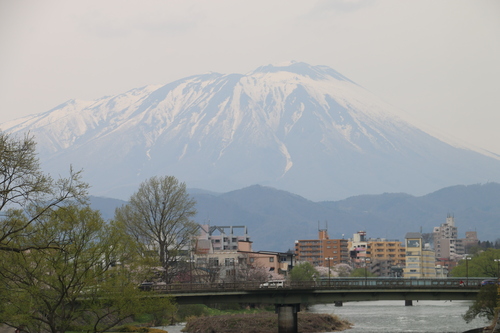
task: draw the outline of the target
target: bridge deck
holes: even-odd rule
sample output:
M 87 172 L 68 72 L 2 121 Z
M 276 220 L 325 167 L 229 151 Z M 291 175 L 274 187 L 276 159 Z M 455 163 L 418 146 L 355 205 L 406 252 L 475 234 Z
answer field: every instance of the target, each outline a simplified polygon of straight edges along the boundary
M 259 288 L 259 284 L 251 283 L 230 283 L 209 285 L 205 284 L 183 284 L 167 286 L 154 289 L 154 295 L 160 297 L 168 295 L 176 298 L 178 304 L 204 304 L 229 302 L 246 303 L 287 304 L 294 304 L 303 303 L 314 304 L 355 301 L 394 300 L 474 300 L 480 288 L 481 279 L 467 279 L 468 285 L 461 285 L 460 280 L 454 279 L 372 279 L 341 279 L 328 281 L 295 283 L 286 285 L 282 288 Z

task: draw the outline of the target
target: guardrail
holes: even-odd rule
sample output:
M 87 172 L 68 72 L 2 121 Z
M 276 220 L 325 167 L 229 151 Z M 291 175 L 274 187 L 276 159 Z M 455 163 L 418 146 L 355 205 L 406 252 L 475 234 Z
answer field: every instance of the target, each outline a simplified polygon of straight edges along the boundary
M 453 289 L 464 288 L 471 289 L 480 288 L 481 282 L 484 278 L 455 279 L 416 279 L 394 278 L 333 278 L 329 280 L 325 279 L 317 281 L 285 281 L 283 289 L 312 289 L 316 290 L 327 289 L 419 289 Z M 141 289 L 146 290 L 166 293 L 193 292 L 200 292 L 205 291 L 209 292 L 224 291 L 239 291 L 263 289 L 260 282 L 222 282 L 220 283 L 188 283 L 160 284 L 143 285 Z M 267 289 L 282 289 L 281 288 L 264 288 Z

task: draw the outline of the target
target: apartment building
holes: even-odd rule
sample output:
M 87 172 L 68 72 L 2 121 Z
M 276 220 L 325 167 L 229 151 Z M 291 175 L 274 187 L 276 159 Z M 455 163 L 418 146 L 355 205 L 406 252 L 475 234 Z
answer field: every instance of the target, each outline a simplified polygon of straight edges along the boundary
M 231 250 L 238 250 L 238 243 L 241 241 L 249 242 L 250 238 L 248 234 L 247 226 L 211 226 L 207 224 L 204 225 L 200 225 L 199 228 L 200 235 L 198 236 L 198 240 L 207 240 L 205 248 L 206 248 L 207 252 L 209 248 L 213 248 L 214 251 Z M 238 234 L 234 231 L 239 231 L 243 234 Z
M 406 249 L 403 243 L 398 240 L 390 240 L 383 238 L 366 238 L 366 231 L 360 231 L 355 233 L 348 243 L 351 261 L 354 267 L 364 267 L 365 264 L 369 267 L 371 272 L 379 276 L 401 276 L 403 268 L 405 265 Z
M 431 249 L 429 245 L 423 244 L 423 238 L 420 232 L 410 232 L 405 235 L 406 253 L 406 264 L 404 270 L 404 278 L 413 278 L 436 277 L 435 252 Z
M 357 262 L 363 258 L 367 258 L 370 256 L 370 252 L 368 249 L 368 241 L 366 237 L 366 231 L 360 231 L 352 235 L 354 236 L 348 240 L 348 245 L 350 258 L 353 263 Z
M 291 252 L 258 251 L 257 252 L 249 251 L 238 251 L 247 255 L 248 255 L 248 266 L 252 268 L 259 268 L 271 273 L 272 272 L 285 276 L 287 276 L 295 264 L 295 254 Z
M 193 256 L 193 260 L 196 271 L 197 282 L 212 283 L 244 281 L 248 280 L 248 276 L 254 269 L 258 269 L 266 273 L 270 276 L 274 274 L 287 275 L 289 271 L 293 268 L 295 261 L 293 252 L 253 251 L 251 242 L 245 226 L 218 226 L 200 225 L 200 234 L 197 239 Z M 243 231 L 243 234 L 235 234 L 237 230 Z
M 465 238 L 463 239 L 458 239 L 457 244 L 457 248 L 459 249 L 460 253 L 466 254 L 470 253 L 470 251 L 471 247 L 476 246 L 478 245 L 479 241 L 477 237 L 477 232 L 475 231 L 469 231 L 465 233 Z
M 323 229 L 318 231 L 318 239 L 302 240 L 295 240 L 295 255 L 297 261 L 307 261 L 311 263 L 315 266 L 326 266 L 324 267 L 332 266 L 343 263 L 349 263 L 348 246 L 348 241 L 345 239 L 330 239 L 326 229 Z
M 400 276 L 400 273 L 405 266 L 406 262 L 406 248 L 403 243 L 397 240 L 389 240 L 382 238 L 368 239 L 368 249 L 371 266 L 371 272 L 379 276 Z
M 473 231 L 469 231 L 465 233 L 466 237 L 463 239 L 458 239 L 458 229 L 455 225 L 454 216 L 448 215 L 445 222 L 438 227 L 434 227 L 433 232 L 433 238 L 435 254 L 437 260 L 445 260 L 458 261 L 466 254 L 471 247 L 477 245 L 479 241 L 477 237 L 477 232 Z
M 443 258 L 455 260 L 459 255 L 457 251 L 458 228 L 455 225 L 454 216 L 448 215 L 445 222 L 438 227 L 434 227 L 433 232 L 433 239 L 436 258 L 440 259 Z
M 373 261 L 391 261 L 395 265 L 405 265 L 406 249 L 403 243 L 397 240 L 389 240 L 381 238 L 375 239 L 368 239 L 368 249 L 369 253 L 368 257 Z

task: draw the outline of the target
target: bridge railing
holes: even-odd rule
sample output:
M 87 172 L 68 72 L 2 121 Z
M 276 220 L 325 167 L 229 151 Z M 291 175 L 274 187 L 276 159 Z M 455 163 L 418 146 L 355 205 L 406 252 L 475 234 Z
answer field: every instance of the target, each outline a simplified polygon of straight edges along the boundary
M 330 279 L 322 279 L 314 281 L 286 281 L 283 286 L 284 289 L 383 289 L 437 289 L 480 288 L 482 278 L 469 278 L 466 286 L 464 280 L 458 279 L 415 279 L 393 278 L 334 278 Z M 263 289 L 260 282 L 242 282 L 200 283 L 176 283 L 167 285 L 153 284 L 149 290 L 166 293 L 182 293 L 212 291 L 229 291 L 254 290 Z M 267 289 L 282 289 L 281 288 L 264 288 Z
M 321 279 L 320 281 L 316 281 L 316 286 L 323 288 L 370 288 L 391 289 L 414 288 L 434 288 L 438 289 L 449 288 L 460 288 L 464 287 L 475 288 L 479 288 L 482 280 L 482 278 L 471 278 L 466 281 L 459 279 L 444 279 L 426 278 L 416 279 L 394 278 L 347 278 L 345 279 Z

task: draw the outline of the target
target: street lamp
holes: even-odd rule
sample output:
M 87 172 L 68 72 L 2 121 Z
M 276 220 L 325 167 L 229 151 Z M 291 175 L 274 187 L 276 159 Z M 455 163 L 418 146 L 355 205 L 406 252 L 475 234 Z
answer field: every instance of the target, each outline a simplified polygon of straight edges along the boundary
M 500 281 L 500 259 L 494 259 L 495 262 L 497 262 L 497 277 Z
M 331 274 L 330 269 L 330 260 L 333 260 L 333 258 L 329 257 L 324 259 L 328 261 L 328 286 L 330 286 L 330 278 Z
M 470 257 L 465 257 L 466 263 L 466 286 L 468 286 L 468 280 L 469 276 L 468 269 L 468 264 L 469 260 L 473 259 Z

